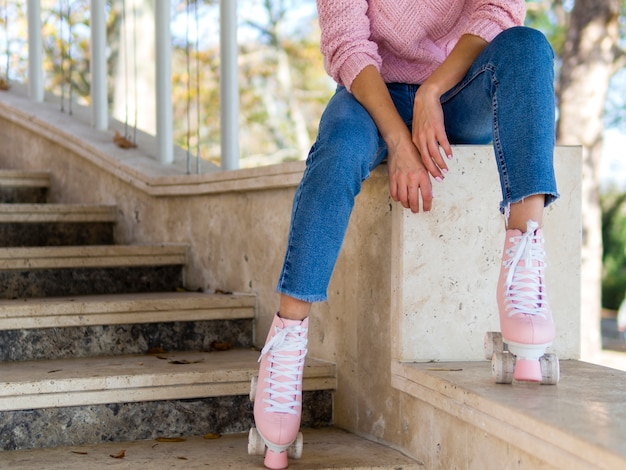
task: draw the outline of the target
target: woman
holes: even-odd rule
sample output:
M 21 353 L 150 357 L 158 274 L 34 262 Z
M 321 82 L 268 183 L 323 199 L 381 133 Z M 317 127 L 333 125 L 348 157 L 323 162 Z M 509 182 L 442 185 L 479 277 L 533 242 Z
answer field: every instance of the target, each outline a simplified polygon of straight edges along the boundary
M 501 212 L 504 216 L 505 242 L 497 296 L 503 337 L 516 357 L 515 379 L 541 381 L 538 359 L 555 337 L 554 327 L 543 286 L 544 253 L 541 226 L 544 207 L 558 198 L 553 168 L 554 124 L 553 53 L 543 34 L 522 26 L 526 3 L 522 0 L 317 0 L 321 34 L 321 48 L 328 74 L 339 84 L 320 121 L 318 137 L 309 154 L 306 169 L 294 199 L 289 240 L 277 290 L 281 294 L 279 311 L 273 321 L 262 356 L 254 410 L 257 429 L 268 448 L 265 463 L 268 468 L 283 468 L 288 464 L 285 450 L 297 436 L 300 420 L 302 367 L 306 353 L 306 341 L 311 303 L 326 300 L 326 290 L 344 237 L 354 200 L 371 171 L 386 158 L 391 198 L 414 213 L 430 211 L 433 206 L 433 185 L 444 180 L 448 169 L 446 160 L 453 158 L 452 144 L 485 144 L 493 141 L 502 191 Z

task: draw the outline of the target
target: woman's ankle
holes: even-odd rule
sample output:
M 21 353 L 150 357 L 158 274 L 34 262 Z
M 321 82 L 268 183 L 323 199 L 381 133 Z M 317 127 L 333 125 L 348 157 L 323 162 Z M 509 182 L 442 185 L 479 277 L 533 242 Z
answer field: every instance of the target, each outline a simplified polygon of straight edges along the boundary
M 282 319 L 295 320 L 301 321 L 308 317 L 309 315 L 312 303 L 303 301 L 286 295 L 281 295 L 280 300 L 280 306 L 278 314 Z

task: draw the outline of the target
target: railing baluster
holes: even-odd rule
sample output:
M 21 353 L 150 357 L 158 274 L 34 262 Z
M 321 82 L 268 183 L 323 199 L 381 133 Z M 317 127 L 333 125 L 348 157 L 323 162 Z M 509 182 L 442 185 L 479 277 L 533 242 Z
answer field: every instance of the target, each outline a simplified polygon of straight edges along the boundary
M 107 75 L 106 50 L 106 0 L 91 0 L 90 4 L 91 42 L 90 46 L 91 50 L 91 61 L 90 65 L 91 79 L 92 125 L 99 130 L 104 130 L 108 129 Z
M 239 168 L 239 138 L 238 134 L 239 104 L 238 59 L 237 34 L 237 0 L 220 0 L 220 7 L 220 82 L 221 154 L 221 169 L 226 170 L 231 170 Z
M 156 134 L 158 145 L 158 158 L 163 163 L 173 163 L 173 125 L 171 67 L 171 28 L 170 23 L 171 17 L 169 0 L 155 0 L 155 31 L 156 53 Z
M 28 38 L 28 85 L 29 97 L 34 101 L 39 102 L 43 102 L 44 98 L 43 68 L 43 58 L 42 27 L 41 16 L 41 7 L 40 0 L 27 0 Z
M 5 0 L 4 3 L 4 18 L 3 16 L 5 38 L 6 50 L 6 62 L 5 73 L 4 77 L 0 77 L 0 80 L 5 79 L 4 88 L 9 89 L 11 56 L 10 49 L 10 36 L 9 31 L 8 8 L 9 10 L 8 0 Z

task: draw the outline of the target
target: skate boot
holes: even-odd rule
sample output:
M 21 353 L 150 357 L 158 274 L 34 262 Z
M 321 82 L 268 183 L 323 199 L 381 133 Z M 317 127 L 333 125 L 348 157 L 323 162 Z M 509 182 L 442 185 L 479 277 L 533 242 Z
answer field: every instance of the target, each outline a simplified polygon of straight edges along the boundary
M 513 379 L 517 381 L 538 382 L 555 384 L 559 379 L 558 360 L 555 355 L 544 355 L 546 348 L 550 346 L 555 336 L 555 329 L 551 311 L 548 304 L 544 277 L 545 263 L 544 241 L 542 231 L 534 221 L 528 221 L 525 234 L 518 230 L 507 230 L 503 253 L 502 265 L 497 287 L 497 299 L 499 311 L 501 331 L 501 338 L 493 334 L 486 342 L 494 342 L 492 360 L 494 379 L 499 383 L 511 383 Z
M 308 318 L 302 321 L 283 319 L 277 314 L 274 318 L 264 347 L 261 352 L 259 373 L 254 394 L 254 415 L 256 428 L 251 430 L 249 438 L 249 453 L 258 453 L 267 447 L 264 464 L 268 469 L 285 469 L 288 464 L 288 455 L 299 459 L 302 451 L 302 436 L 299 432 L 302 404 L 302 378 L 307 346 Z

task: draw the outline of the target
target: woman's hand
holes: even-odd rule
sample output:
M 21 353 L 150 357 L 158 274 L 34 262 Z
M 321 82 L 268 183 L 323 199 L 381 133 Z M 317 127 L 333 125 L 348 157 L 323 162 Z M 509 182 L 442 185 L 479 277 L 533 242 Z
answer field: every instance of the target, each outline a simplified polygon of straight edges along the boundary
M 405 208 L 409 208 L 415 213 L 420 212 L 420 195 L 422 202 L 421 207 L 423 211 L 430 211 L 432 204 L 432 189 L 430 177 L 420 158 L 419 152 L 413 142 L 408 128 L 398 113 L 391 99 L 386 85 L 376 68 L 368 66 L 359 73 L 352 84 L 352 92 L 356 98 L 368 111 L 387 145 L 389 174 L 390 194 L 393 200 L 401 203 Z
M 442 151 L 450 159 L 452 155 L 452 150 L 445 131 L 444 118 L 439 94 L 429 89 L 426 84 L 418 89 L 415 97 L 413 109 L 412 138 L 413 143 L 418 150 L 423 164 L 430 174 L 438 181 L 442 181 L 448 170 L 445 160 L 442 155 Z
M 448 159 L 452 157 L 452 150 L 446 134 L 441 100 L 441 96 L 461 80 L 468 71 L 474 61 L 486 46 L 487 42 L 481 38 L 467 33 L 461 37 L 449 55 L 433 73 L 418 89 L 414 101 L 412 129 L 412 137 L 414 144 L 420 153 L 422 162 L 428 171 L 436 180 L 441 181 L 448 169 L 442 151 Z
M 433 195 L 431 181 L 428 172 L 422 163 L 419 152 L 411 140 L 407 128 L 406 137 L 400 139 L 396 142 L 388 142 L 388 165 L 390 194 L 393 200 L 401 203 L 404 208 L 410 209 L 414 213 L 418 213 L 420 209 L 420 195 L 421 197 L 421 209 L 425 212 L 431 211 Z

